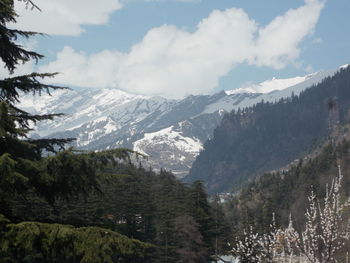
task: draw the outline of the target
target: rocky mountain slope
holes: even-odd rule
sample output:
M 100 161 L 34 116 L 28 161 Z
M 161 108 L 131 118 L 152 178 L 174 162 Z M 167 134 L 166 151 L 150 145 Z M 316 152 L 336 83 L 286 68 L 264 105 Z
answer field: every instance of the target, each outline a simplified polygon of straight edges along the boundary
M 212 95 L 189 96 L 181 100 L 171 100 L 160 97 L 149 97 L 131 94 L 115 89 L 96 89 L 64 90 L 53 92 L 52 96 L 45 94 L 35 97 L 28 95 L 23 98 L 20 106 L 26 110 L 35 113 L 41 113 L 63 112 L 65 116 L 39 124 L 36 130 L 32 133 L 32 137 L 73 137 L 77 138 L 75 146 L 81 149 L 100 150 L 118 147 L 125 147 L 132 148 L 149 156 L 146 164 L 156 169 L 163 167 L 171 170 L 180 177 L 184 176 L 189 170 L 193 162 L 203 147 L 204 142 L 212 136 L 214 130 L 220 123 L 224 113 L 236 109 L 251 106 L 263 100 L 273 102 L 283 97 L 288 97 L 293 93 L 297 95 L 303 90 L 319 82 L 326 77 L 334 74 L 337 69 L 284 80 L 274 79 L 262 83 L 249 86 L 243 89 L 223 92 Z

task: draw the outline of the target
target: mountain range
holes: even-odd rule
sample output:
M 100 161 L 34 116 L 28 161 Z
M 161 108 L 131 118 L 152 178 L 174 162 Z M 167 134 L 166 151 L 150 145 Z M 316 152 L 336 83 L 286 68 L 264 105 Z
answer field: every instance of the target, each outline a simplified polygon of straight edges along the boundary
M 317 84 L 327 77 L 335 74 L 340 68 L 309 74 L 305 76 L 286 79 L 273 79 L 257 84 L 252 84 L 243 88 L 220 92 L 212 95 L 192 95 L 180 100 L 174 100 L 161 97 L 154 97 L 130 94 L 120 90 L 110 88 L 98 89 L 60 90 L 38 96 L 24 95 L 19 106 L 28 112 L 41 114 L 62 112 L 66 114 L 54 120 L 39 123 L 31 135 L 33 138 L 44 137 L 54 137 L 58 138 L 73 137 L 77 139 L 73 146 L 80 149 L 93 150 L 101 150 L 119 147 L 125 147 L 133 149 L 148 156 L 147 160 L 142 160 L 143 164 L 157 169 L 164 168 L 171 171 L 180 178 L 184 177 L 188 172 L 197 156 L 203 149 L 204 143 L 213 136 L 214 129 L 220 124 L 224 115 L 230 111 L 251 106 L 262 101 L 273 102 L 298 94 L 307 88 Z

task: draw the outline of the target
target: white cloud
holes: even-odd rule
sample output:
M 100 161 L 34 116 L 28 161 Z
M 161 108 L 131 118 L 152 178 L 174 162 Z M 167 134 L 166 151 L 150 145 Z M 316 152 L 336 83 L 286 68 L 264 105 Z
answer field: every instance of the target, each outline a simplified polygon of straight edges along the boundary
M 306 0 L 304 5 L 299 8 L 290 10 L 283 15 L 275 18 L 266 27 L 261 27 L 241 9 L 232 8 L 222 11 L 215 10 L 206 18 L 201 21 L 194 32 L 188 32 L 171 25 L 165 25 L 152 29 L 146 34 L 141 42 L 133 46 L 128 54 L 115 51 L 104 51 L 90 55 L 78 52 L 69 47 L 65 47 L 58 55 L 56 60 L 41 68 L 46 71 L 59 71 L 64 73 L 56 78 L 57 82 L 68 85 L 95 87 L 115 86 L 129 92 L 150 95 L 159 95 L 177 98 L 189 94 L 200 94 L 207 93 L 217 87 L 220 77 L 225 76 L 237 65 L 243 63 L 259 66 L 266 66 L 279 69 L 289 64 L 295 64 L 300 54 L 300 45 L 305 38 L 313 33 L 324 4 L 321 0 Z
M 76 36 L 84 32 L 82 25 L 93 25 L 106 24 L 111 13 L 116 10 L 120 9 L 122 6 L 119 0 L 105 0 L 101 1 L 91 0 L 36 0 L 35 4 L 41 8 L 42 12 L 36 9 L 31 10 L 26 8 L 24 3 L 20 1 L 15 1 L 15 8 L 19 15 L 17 20 L 16 27 L 25 30 L 35 31 L 55 35 L 67 35 Z
M 285 64 L 299 57 L 300 50 L 299 49 L 299 45 L 306 36 L 313 34 L 315 26 L 319 18 L 322 9 L 324 5 L 324 1 L 314 0 L 305 0 L 306 4 L 298 9 L 291 9 L 282 16 L 276 17 L 270 24 L 265 27 L 260 29 L 256 47 L 256 56 L 250 62 L 257 65 L 270 65 L 277 69 L 284 67 Z
M 121 53 L 107 50 L 96 54 L 88 55 L 82 52 L 77 52 L 70 47 L 66 46 L 62 51 L 57 54 L 57 60 L 47 65 L 40 68 L 40 72 L 58 72 L 62 73 L 55 77 L 54 82 L 67 85 L 90 87 L 111 87 L 115 86 L 115 78 L 119 71 L 125 55 Z

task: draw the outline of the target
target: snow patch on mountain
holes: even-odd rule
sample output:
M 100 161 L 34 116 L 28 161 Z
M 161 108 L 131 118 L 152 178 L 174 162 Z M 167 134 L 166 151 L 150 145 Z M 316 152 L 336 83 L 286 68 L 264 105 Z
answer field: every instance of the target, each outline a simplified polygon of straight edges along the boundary
M 70 131 L 75 131 L 73 130 L 78 129 L 82 132 L 78 132 L 76 138 L 77 138 L 77 142 L 76 142 L 78 147 L 81 147 L 89 145 L 90 143 L 99 139 L 118 130 L 121 127 L 110 117 L 101 117 L 94 120 L 83 125 L 78 128 L 70 129 Z
M 156 132 L 150 133 L 145 133 L 143 137 L 133 143 L 133 150 L 148 156 L 147 162 L 143 165 L 151 165 L 153 168 L 158 169 L 162 167 L 172 171 L 177 177 L 181 178 L 186 175 L 192 163 L 203 148 L 202 142 L 197 138 L 193 136 L 185 136 L 181 131 L 181 122 L 176 125 L 178 127 L 172 126 L 168 127 Z
M 228 95 L 243 94 L 257 93 L 257 91 L 251 87 L 247 86 L 249 87 L 243 87 L 231 90 L 227 90 L 224 92 Z
M 150 155 L 147 151 L 147 146 L 152 144 L 152 146 L 157 145 L 168 145 L 173 147 L 180 151 L 188 153 L 198 154 L 203 148 L 203 146 L 199 139 L 195 138 L 187 137 L 183 136 L 181 132 L 174 130 L 174 125 L 169 127 L 153 133 L 145 133 L 143 138 L 134 142 L 134 150 L 142 153 L 150 157 Z
M 225 91 L 228 95 L 244 93 L 269 93 L 273 91 L 286 89 L 287 88 L 298 84 L 307 80 L 308 79 L 312 78 L 316 73 L 312 74 L 311 74 L 304 76 L 300 76 L 292 78 L 280 79 L 275 78 L 275 77 L 270 80 L 267 80 L 258 84 L 250 84 L 246 85 L 243 87 L 236 89 Z
M 73 95 L 71 90 L 56 90 L 49 93 L 43 92 L 40 94 L 35 94 L 34 97 L 32 93 L 21 96 L 21 101 L 19 107 L 25 110 L 34 114 L 39 114 L 37 113 L 43 114 L 50 113 L 53 108 L 57 105 L 57 98 L 64 98 L 65 96 L 69 96 L 71 100 L 65 102 L 61 111 L 66 109 L 73 105 L 75 100 L 79 99 L 78 97 Z M 50 95 L 54 93 L 54 96 Z

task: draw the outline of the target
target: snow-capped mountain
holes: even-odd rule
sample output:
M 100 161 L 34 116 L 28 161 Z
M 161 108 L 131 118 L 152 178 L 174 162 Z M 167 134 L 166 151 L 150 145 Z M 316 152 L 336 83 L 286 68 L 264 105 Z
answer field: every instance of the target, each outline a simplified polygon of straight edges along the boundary
M 61 90 L 53 92 L 51 96 L 47 94 L 35 97 L 27 95 L 22 98 L 20 107 L 32 113 L 53 113 L 62 112 L 67 114 L 52 121 L 40 122 L 32 135 L 32 137 L 73 137 L 77 138 L 75 146 L 82 149 L 99 150 L 121 147 L 131 148 L 149 156 L 145 164 L 157 169 L 163 167 L 171 170 L 180 177 L 185 176 L 202 147 L 205 141 L 211 137 L 214 129 L 219 124 L 224 113 L 236 109 L 251 106 L 263 100 L 273 102 L 281 98 L 299 94 L 303 90 L 322 81 L 325 77 L 333 75 L 338 69 L 311 74 L 306 76 L 287 79 L 274 79 L 248 86 L 240 90 L 223 91 L 213 95 L 206 95 L 190 96 L 180 100 L 170 100 L 160 97 L 150 97 L 130 94 L 116 89 Z
M 271 80 L 267 80 L 263 82 L 258 84 L 254 84 L 244 85 L 244 87 L 232 90 L 226 91 L 228 95 L 240 93 L 268 93 L 274 91 L 286 89 L 286 88 L 294 86 L 300 83 L 312 78 L 316 73 L 312 74 L 310 74 L 305 76 L 283 79 L 272 78 Z

